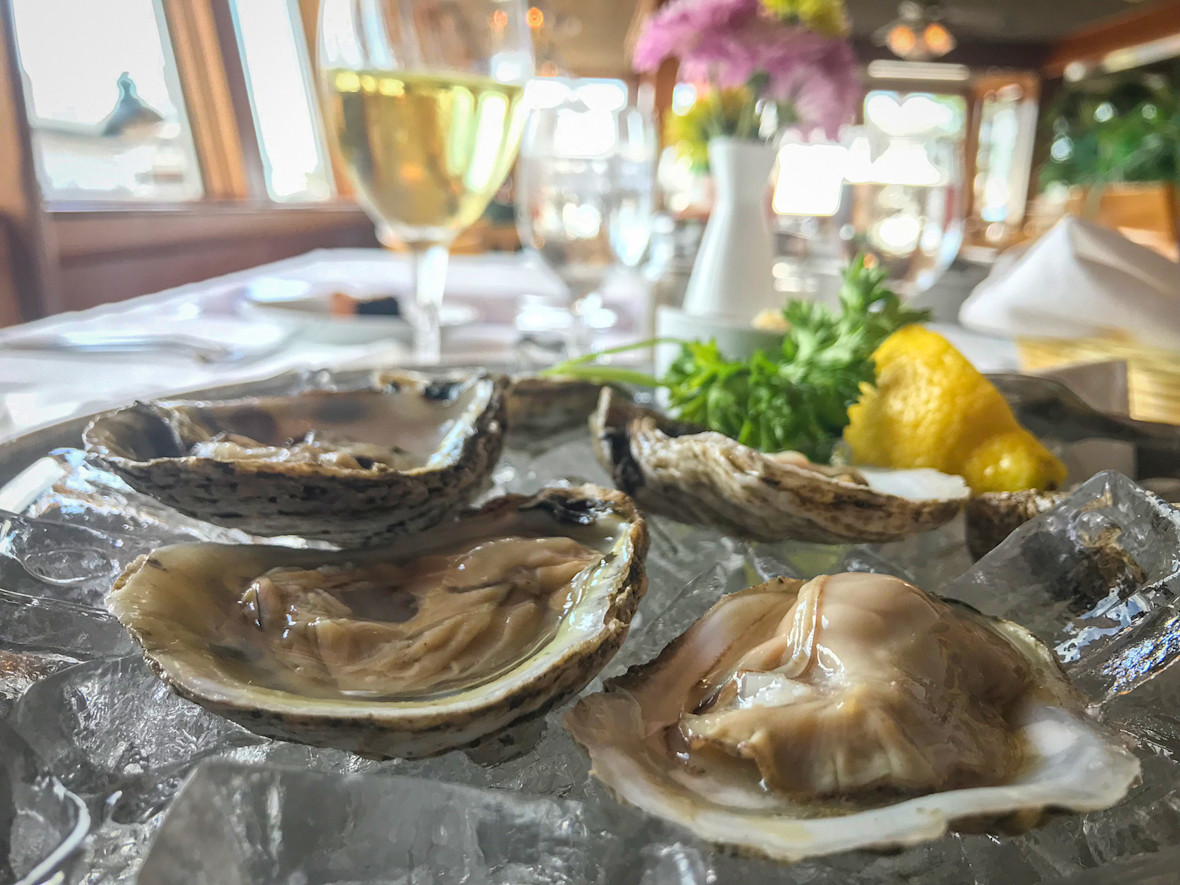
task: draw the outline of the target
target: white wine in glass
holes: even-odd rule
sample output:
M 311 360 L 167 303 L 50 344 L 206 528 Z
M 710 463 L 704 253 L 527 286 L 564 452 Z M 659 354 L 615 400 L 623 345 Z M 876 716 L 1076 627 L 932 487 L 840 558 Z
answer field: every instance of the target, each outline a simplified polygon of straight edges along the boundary
M 415 300 L 411 314 L 417 361 L 436 363 L 440 357 L 439 309 L 445 284 L 447 253 L 456 236 L 478 219 L 504 181 L 515 160 L 526 116 L 522 103 L 524 87 L 534 68 L 523 0 L 321 0 L 319 62 L 327 125 L 348 168 L 359 201 L 373 219 L 411 249 L 415 256 Z

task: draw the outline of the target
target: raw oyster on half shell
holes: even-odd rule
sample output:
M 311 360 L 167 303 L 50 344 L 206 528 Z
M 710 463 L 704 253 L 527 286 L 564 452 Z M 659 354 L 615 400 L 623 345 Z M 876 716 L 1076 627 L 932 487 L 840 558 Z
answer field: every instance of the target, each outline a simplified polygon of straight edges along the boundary
M 222 402 L 171 401 L 135 404 L 97 417 L 83 434 L 89 455 L 138 490 L 183 513 L 213 523 L 265 536 L 294 535 L 346 545 L 360 545 L 431 526 L 456 512 L 482 488 L 502 451 L 506 378 L 482 374 L 446 379 L 386 372 L 381 385 L 354 391 L 311 391 L 293 395 Z
M 645 585 L 646 528 L 631 502 L 616 491 L 587 486 L 499 498 L 432 532 L 365 551 L 319 551 L 266 546 L 181 545 L 160 549 L 133 562 L 111 591 L 107 605 L 141 646 L 148 663 L 177 693 L 262 735 L 348 750 L 376 757 L 431 755 L 470 744 L 543 711 L 577 692 L 598 673 L 624 640 Z
M 565 719 L 572 736 L 590 753 L 594 774 L 623 800 L 689 828 L 705 839 L 789 861 L 856 848 L 902 846 L 935 838 L 959 822 L 1003 821 L 1008 827 L 1033 826 L 1047 809 L 1098 810 L 1120 801 L 1139 774 L 1138 760 L 1083 712 L 1083 703 L 1048 649 L 1015 623 L 990 619 L 963 605 L 938 599 L 893 577 L 861 573 L 819 577 L 807 582 L 780 578 L 725 597 L 651 662 L 609 682 L 605 691 L 582 699 Z
M 764 454 L 725 436 L 676 421 L 637 405 L 610 389 L 604 390 L 590 425 L 596 454 L 618 487 L 645 508 L 687 522 L 713 525 L 728 533 L 768 541 L 791 539 L 823 543 L 889 541 L 938 527 L 957 516 L 971 493 L 962 479 L 930 470 L 831 467 L 813 464 L 796 452 Z

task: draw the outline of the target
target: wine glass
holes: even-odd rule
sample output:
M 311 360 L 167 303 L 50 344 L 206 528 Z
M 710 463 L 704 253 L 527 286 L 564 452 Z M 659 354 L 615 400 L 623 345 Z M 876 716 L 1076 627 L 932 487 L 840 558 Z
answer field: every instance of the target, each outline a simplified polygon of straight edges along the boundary
M 842 235 L 847 257 L 861 251 L 871 255 L 887 269 L 899 292 L 911 298 L 929 289 L 943 276 L 960 249 L 963 234 L 962 203 L 963 188 L 958 146 L 946 138 L 888 138 L 871 153 L 871 164 L 855 164 L 846 178 L 846 199 L 839 215 L 847 224 Z
M 889 272 L 903 294 L 913 297 L 929 289 L 945 272 L 960 249 L 963 232 L 964 181 L 962 172 L 967 110 L 961 99 L 920 93 L 906 94 L 875 91 L 865 101 L 865 123 L 844 133 L 848 150 L 845 197 L 840 213 L 847 254 L 862 250 L 873 255 Z
M 534 60 L 524 0 L 321 0 L 317 60 L 328 128 L 346 164 L 360 203 L 377 224 L 410 248 L 414 256 L 415 299 L 410 317 L 414 330 L 415 358 L 422 363 L 438 363 L 441 349 L 439 311 L 445 284 L 449 247 L 457 235 L 479 218 L 513 166 L 527 115 L 522 102 L 525 84 L 532 77 Z
M 516 198 L 517 224 L 522 242 L 536 252 L 567 286 L 572 312 L 566 349 L 575 355 L 588 352 L 595 329 L 609 327 L 614 315 L 603 309 L 599 290 L 609 270 L 619 262 L 636 267 L 648 246 L 653 205 L 656 140 L 651 122 L 635 108 L 626 106 L 626 94 L 619 88 L 620 102 L 600 101 L 590 105 L 574 90 L 566 87 L 557 100 L 534 108 L 527 126 L 518 165 Z

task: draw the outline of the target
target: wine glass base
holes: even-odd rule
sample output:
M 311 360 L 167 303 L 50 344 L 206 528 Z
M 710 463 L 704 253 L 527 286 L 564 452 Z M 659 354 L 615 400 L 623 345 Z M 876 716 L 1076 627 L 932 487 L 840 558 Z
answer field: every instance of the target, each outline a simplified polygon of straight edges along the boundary
M 523 296 L 519 304 L 515 320 L 516 327 L 522 334 L 543 336 L 548 334 L 561 335 L 568 333 L 575 323 L 575 318 L 567 303 L 557 303 L 539 296 Z M 584 319 L 586 326 L 597 332 L 605 332 L 617 327 L 620 317 L 615 311 L 600 305 L 589 309 Z

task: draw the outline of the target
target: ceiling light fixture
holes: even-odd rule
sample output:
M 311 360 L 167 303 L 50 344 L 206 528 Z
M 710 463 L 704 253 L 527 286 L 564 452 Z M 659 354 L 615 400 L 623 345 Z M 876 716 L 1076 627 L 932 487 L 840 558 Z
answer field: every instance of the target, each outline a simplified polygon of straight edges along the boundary
M 884 60 L 874 60 L 867 66 L 867 72 L 870 78 L 876 80 L 915 80 L 938 81 L 967 81 L 971 79 L 971 72 L 968 67 L 956 64 L 911 62 Z
M 927 60 L 941 57 L 952 51 L 958 45 L 955 37 L 942 22 L 943 15 L 941 4 L 934 2 L 918 2 L 914 0 L 905 0 L 900 5 L 897 19 L 877 31 L 875 36 L 878 43 L 886 46 L 898 57 L 908 60 Z

